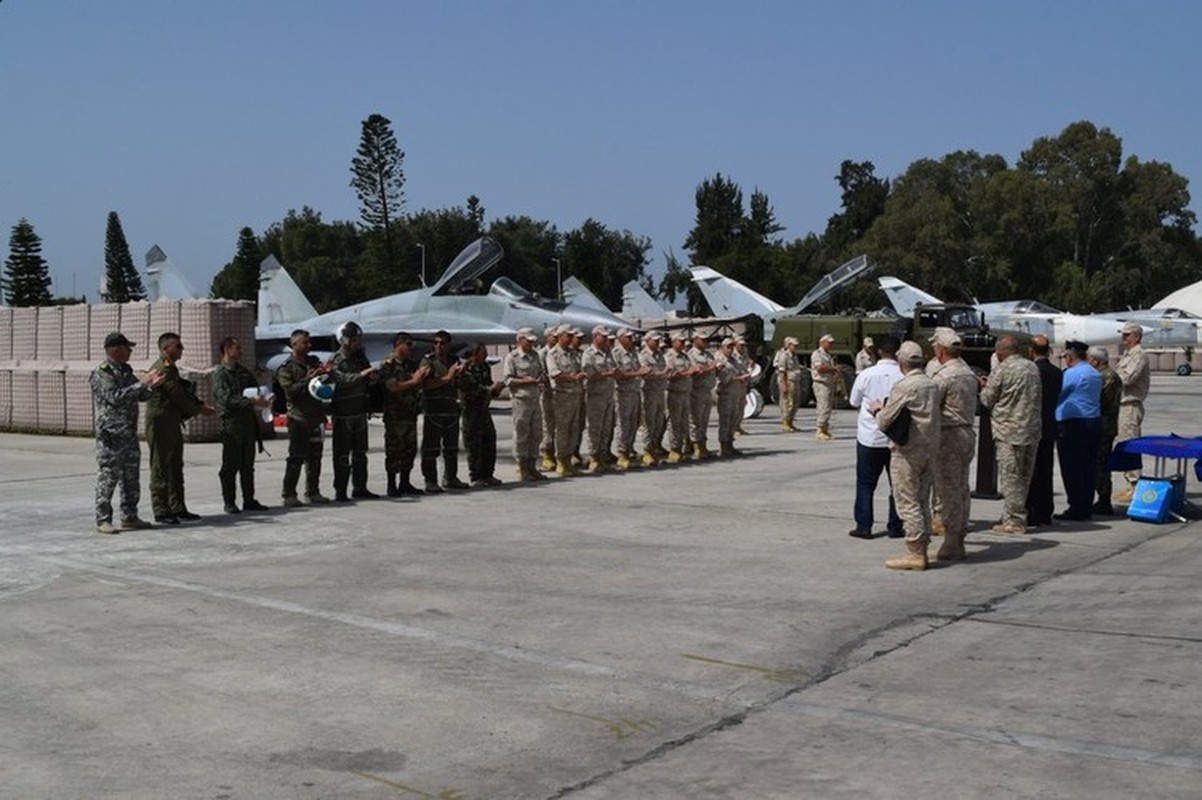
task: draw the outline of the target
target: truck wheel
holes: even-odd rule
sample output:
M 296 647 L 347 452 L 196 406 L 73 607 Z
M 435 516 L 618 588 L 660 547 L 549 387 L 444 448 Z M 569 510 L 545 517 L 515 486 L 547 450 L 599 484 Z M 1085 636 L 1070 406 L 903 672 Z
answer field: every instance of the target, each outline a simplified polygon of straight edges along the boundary
M 799 395 L 798 408 L 806 407 L 814 403 L 814 398 L 812 390 L 812 376 L 808 367 L 803 367 L 799 379 Z
M 1188 363 L 1183 363 L 1178 366 L 1176 371 L 1178 376 L 1187 376 L 1191 375 L 1192 371 L 1192 366 Z

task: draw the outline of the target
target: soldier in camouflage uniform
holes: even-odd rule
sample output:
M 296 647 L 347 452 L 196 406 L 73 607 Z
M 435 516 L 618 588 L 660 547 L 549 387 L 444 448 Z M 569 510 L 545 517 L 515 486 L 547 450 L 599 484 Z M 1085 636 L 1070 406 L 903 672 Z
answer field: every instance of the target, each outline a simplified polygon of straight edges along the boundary
M 776 353 L 773 360 L 774 373 L 779 389 L 779 401 L 782 431 L 797 432 L 794 421 L 798 405 L 800 392 L 799 383 L 801 366 L 796 355 L 796 349 L 799 343 L 795 337 L 787 336 L 784 340 L 783 345 Z
M 671 334 L 671 345 L 668 351 L 664 353 L 665 361 L 669 375 L 666 402 L 669 445 L 668 460 L 673 463 L 689 461 L 689 416 L 693 377 L 696 370 L 685 349 L 687 335 L 682 331 L 676 331 Z
M 722 341 L 720 352 L 714 357 L 718 368 L 716 375 L 716 399 L 718 426 L 719 456 L 729 457 L 742 454 L 734 447 L 735 431 L 742 417 L 744 389 L 749 376 L 735 352 L 735 339 L 727 338 Z
M 534 482 L 546 479 L 537 468 L 539 436 L 542 429 L 541 410 L 542 389 L 547 383 L 543 356 L 534 350 L 533 345 L 537 338 L 531 328 L 521 328 L 517 334 L 517 348 L 507 354 L 503 367 L 503 381 L 510 391 L 513 432 L 513 453 L 519 477 L 524 482 Z
M 616 368 L 609 344 L 610 329 L 602 324 L 592 329 L 592 342 L 581 354 L 581 370 L 587 376 L 585 386 L 585 405 L 589 445 L 589 471 L 595 474 L 603 473 L 612 459 L 610 449 L 615 423 L 615 379 Z
M 422 490 L 412 484 L 410 477 L 417 454 L 417 424 L 420 387 L 427 374 L 426 368 L 414 368 L 410 361 L 412 339 L 408 334 L 400 333 L 394 338 L 393 353 L 381 363 L 376 376 L 384 390 L 383 411 L 387 496 L 392 497 L 425 494 Z
M 1116 367 L 1116 372 L 1122 383 L 1122 389 L 1116 443 L 1140 437 L 1145 410 L 1144 404 L 1150 389 L 1150 365 L 1147 355 L 1142 347 L 1142 328 L 1138 323 L 1128 322 L 1121 329 L 1125 350 Z M 1115 501 L 1128 504 L 1133 496 L 1134 486 L 1141 474 L 1137 469 L 1124 474 L 1128 485 L 1114 497 Z
M 689 403 L 689 428 L 694 460 L 713 457 L 714 453 L 707 448 L 708 429 L 714 404 L 714 392 L 717 382 L 717 365 L 714 355 L 708 348 L 708 341 L 704 336 L 698 335 L 693 337 L 693 347 L 688 350 L 688 357 L 694 368 Z
M 642 407 L 644 455 L 641 462 L 646 466 L 657 466 L 660 460 L 668 455 L 663 446 L 663 439 L 667 423 L 666 396 L 668 371 L 662 347 L 662 339 L 659 334 L 652 333 L 646 336 L 639 357 L 640 366 L 646 370 L 643 379 L 641 403 Z
M 483 487 L 499 485 L 503 482 L 494 476 L 497 454 L 497 433 L 489 408 L 492 399 L 504 385 L 493 381 L 491 367 L 487 360 L 487 347 L 482 343 L 477 343 L 472 349 L 458 384 L 460 401 L 462 406 L 461 419 L 462 435 L 467 454 L 470 486 Z
M 428 369 L 422 388 L 423 427 L 421 449 L 421 467 L 425 483 L 425 489 L 428 494 L 443 493 L 443 488 L 462 489 L 468 488 L 468 484 L 458 479 L 458 451 L 460 432 L 460 407 L 457 396 L 457 384 L 464 365 L 451 354 L 451 335 L 445 331 L 438 331 L 434 338 L 434 350 L 423 357 L 420 365 Z M 437 464 L 440 451 L 443 458 L 444 468 L 443 486 L 439 486 Z
M 333 428 L 332 444 L 333 456 L 335 501 L 346 502 L 353 498 L 370 500 L 379 496 L 367 488 L 368 470 L 368 394 L 375 372 L 364 352 L 362 342 L 362 330 L 356 322 L 346 322 L 339 331 L 340 349 L 330 358 L 331 372 L 336 384 L 330 408 Z M 348 497 L 348 483 L 352 489 Z
M 993 532 L 1015 535 L 1026 534 L 1027 498 L 1042 427 L 1041 416 L 1042 388 L 1039 370 L 1034 363 L 1018 353 L 1017 344 L 1013 336 L 1002 336 L 994 346 L 999 365 L 992 370 L 980 393 L 980 403 L 991 410 L 992 434 L 997 455 L 999 487 L 1004 499 L 1004 518 L 992 528 Z
M 237 338 L 227 337 L 221 343 L 222 361 L 213 374 L 212 384 L 215 405 L 218 411 L 222 448 L 222 461 L 219 478 L 226 513 L 238 513 L 242 510 L 252 511 L 265 510 L 266 506 L 256 501 L 254 475 L 256 448 L 261 441 L 260 422 L 260 409 L 270 408 L 270 400 L 258 393 L 258 382 L 253 373 L 240 363 L 242 348 Z M 241 510 L 236 503 L 236 481 L 240 478 L 243 503 Z M 247 397 L 244 392 L 254 389 L 254 398 Z
M 942 365 L 933 378 L 937 387 L 940 418 L 940 437 L 936 461 L 935 496 L 940 498 L 945 537 L 936 555 L 937 560 L 951 561 L 965 558 L 964 540 L 969 522 L 971 491 L 969 481 L 969 467 L 975 451 L 975 437 L 973 427 L 980 387 L 976 375 L 960 356 L 962 342 L 959 334 L 949 327 L 937 327 L 931 339 L 936 359 Z
M 557 473 L 560 477 L 569 477 L 579 474 L 572 462 L 581 409 L 584 375 L 572 351 L 572 343 L 575 337 L 570 327 L 561 329 L 558 342 L 547 354 L 547 374 L 554 392 L 555 438 Z
M 836 389 L 841 375 L 837 362 L 829 352 L 835 338 L 829 334 L 824 334 L 820 339 L 819 347 L 811 354 L 810 365 L 812 380 L 812 387 L 816 404 L 816 425 L 815 438 L 821 441 L 833 439 L 829 429 Z
M 922 369 L 924 357 L 920 346 L 913 342 L 904 342 L 898 350 L 898 363 L 904 377 L 892 386 L 886 403 L 873 400 L 869 407 L 882 431 L 888 431 L 904 410 L 910 417 L 908 437 L 903 445 L 891 440 L 890 476 L 898 514 L 904 525 L 907 553 L 903 557 L 886 561 L 889 569 L 926 570 L 931 516 L 930 500 L 940 436 L 940 412 L 938 402 L 938 388 Z
M 174 525 L 183 520 L 198 520 L 200 516 L 189 511 L 185 505 L 183 463 L 183 422 L 198 414 L 209 416 L 215 415 L 215 409 L 197 398 L 192 383 L 181 378 L 177 365 L 184 349 L 178 334 L 169 332 L 161 335 L 158 340 L 160 356 L 152 366 L 150 371 L 162 373 L 163 379 L 147 403 L 146 437 L 150 452 L 150 487 L 153 511 L 156 521 Z
M 641 416 L 641 400 L 642 378 L 648 372 L 640 363 L 640 356 L 634 344 L 633 331 L 624 327 L 617 332 L 617 342 L 612 349 L 613 360 L 615 364 L 616 396 L 616 432 L 618 456 L 617 465 L 620 469 L 627 469 L 637 464 L 638 455 L 634 447 Z
M 303 466 L 305 474 L 305 499 L 312 504 L 325 504 L 331 501 L 320 493 L 319 484 L 324 443 L 324 427 L 326 422 L 327 404 L 316 398 L 308 391 L 312 378 L 329 375 L 330 365 L 321 363 L 315 356 L 310 355 L 311 341 L 308 331 L 297 329 L 292 332 L 290 338 L 291 355 L 277 370 L 275 378 L 287 402 L 287 420 L 288 450 L 282 488 L 283 505 L 287 508 L 301 506 L 296 491 Z
M 539 391 L 539 399 L 542 423 L 542 439 L 540 445 L 543 470 L 554 470 L 556 466 L 554 395 L 550 381 L 543 381 Z M 542 362 L 544 376 L 547 374 L 547 356 L 550 350 L 557 345 L 562 326 L 550 326 L 544 332 L 544 345 L 536 350 Z
M 112 497 L 117 484 L 121 483 L 121 529 L 144 529 L 152 526 L 138 517 L 138 505 L 140 498 L 140 447 L 137 436 L 138 403 L 149 400 L 153 388 L 159 386 L 163 379 L 161 373 L 150 371 L 139 378 L 128 365 L 132 348 L 136 345 L 119 332 L 107 334 L 104 343 L 107 358 L 89 377 L 94 402 L 97 463 L 97 483 L 95 497 L 97 532 L 104 534 L 116 534 L 118 530 L 112 523 Z
M 1106 467 L 1117 435 L 1123 385 L 1117 373 L 1110 367 L 1108 349 L 1101 346 L 1093 346 L 1087 350 L 1087 363 L 1101 374 L 1102 379 L 1101 400 L 1101 424 L 1097 452 L 1097 469 L 1095 479 L 1095 488 L 1097 499 L 1092 508 L 1092 514 L 1113 515 L 1111 499 L 1112 486 L 1111 473 Z

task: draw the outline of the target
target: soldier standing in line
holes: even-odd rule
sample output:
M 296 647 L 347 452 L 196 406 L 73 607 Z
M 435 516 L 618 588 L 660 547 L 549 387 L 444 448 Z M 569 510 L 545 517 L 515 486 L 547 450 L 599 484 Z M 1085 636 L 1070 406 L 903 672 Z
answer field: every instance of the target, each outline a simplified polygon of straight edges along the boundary
M 975 451 L 975 437 L 973 427 L 980 387 L 976 375 L 960 356 L 963 341 L 953 328 L 937 327 L 932 337 L 935 357 L 943 366 L 933 378 L 938 390 L 940 436 L 935 465 L 936 496 L 941 499 L 945 537 L 935 557 L 940 561 L 952 561 L 965 559 L 964 539 L 968 528 L 971 497 L 969 467 Z
M 311 504 L 325 504 L 331 501 L 320 493 L 319 486 L 327 405 L 310 391 L 310 383 L 315 378 L 327 376 L 331 368 L 310 354 L 312 345 L 308 330 L 298 329 L 292 332 L 290 338 L 291 355 L 277 370 L 275 378 L 287 401 L 287 417 L 288 451 L 282 489 L 283 506 L 287 508 L 298 507 L 301 503 L 297 496 L 297 487 L 303 465 L 305 473 L 305 500 Z
M 735 354 L 735 339 L 726 337 L 721 344 L 721 349 L 715 358 L 717 367 L 716 378 L 716 399 L 718 422 L 719 455 L 725 457 L 742 455 L 734 446 L 735 431 L 742 416 L 743 407 L 741 387 L 745 387 L 749 374 L 741 367 L 741 363 Z
M 667 423 L 666 396 L 668 384 L 668 370 L 662 347 L 662 339 L 659 334 L 651 333 L 646 336 L 639 354 L 639 363 L 645 371 L 642 384 L 643 453 L 642 464 L 651 467 L 658 466 L 660 460 L 669 454 L 663 447 L 663 439 Z
M 855 370 L 857 375 L 875 364 L 877 359 L 873 337 L 864 337 L 861 350 L 857 352 L 855 359 Z
M 90 376 L 90 385 L 94 401 L 97 462 L 97 483 L 95 497 L 97 533 L 115 534 L 122 530 L 147 529 L 153 526 L 139 518 L 137 509 L 140 498 L 140 447 L 137 436 L 138 403 L 147 401 L 164 379 L 161 373 L 152 370 L 138 377 L 128 365 L 134 343 L 118 332 L 107 334 L 104 343 L 107 358 Z M 118 482 L 121 486 L 121 529 L 112 526 L 112 497 Z
M 348 502 L 352 497 L 358 499 L 372 499 L 379 496 L 367 488 L 368 465 L 367 454 L 369 444 L 367 427 L 368 391 L 375 372 L 363 350 L 361 326 L 354 322 L 347 322 L 338 331 L 340 348 L 331 358 L 331 373 L 337 381 L 330 409 L 333 422 L 332 448 L 333 452 L 335 501 Z M 348 483 L 353 489 L 348 497 Z
M 575 360 L 572 350 L 572 344 L 575 337 L 571 327 L 561 327 L 558 343 L 547 352 L 547 375 L 553 389 L 555 422 L 556 472 L 560 477 L 571 477 L 579 474 L 571 459 L 575 448 L 575 436 L 578 429 L 584 376 Z
M 517 348 L 509 352 L 504 360 L 503 381 L 510 391 L 513 432 L 513 453 L 520 481 L 533 482 L 546 479 L 537 469 L 539 437 L 543 429 L 541 414 L 541 397 L 543 388 L 548 384 L 543 356 L 536 352 L 533 345 L 537 338 L 531 328 L 521 328 L 517 334 Z
M 589 459 L 588 470 L 594 474 L 601 474 L 606 470 L 611 458 L 609 443 L 612 439 L 614 426 L 614 390 L 616 368 L 609 346 L 610 329 L 603 325 L 598 325 L 592 329 L 592 343 L 582 351 L 581 362 L 582 370 L 587 376 L 585 387 L 585 403 L 589 443 Z
M 1113 515 L 1111 496 L 1112 489 L 1111 474 L 1107 466 L 1117 433 L 1123 387 L 1121 379 L 1109 365 L 1109 352 L 1105 347 L 1093 346 L 1087 350 L 1087 361 L 1091 367 L 1098 371 L 1102 378 L 1101 401 L 1101 425 L 1097 451 L 1097 462 L 1095 488 L 1097 498 L 1092 507 L 1092 513 L 1107 516 Z
M 705 336 L 695 335 L 693 339 L 693 346 L 688 352 L 688 357 L 694 368 L 689 404 L 689 423 L 690 437 L 693 447 L 693 458 L 697 460 L 713 457 L 714 453 L 707 449 L 708 430 L 714 403 L 714 392 L 717 381 L 717 364 L 713 353 L 708 350 L 708 342 Z
M 147 403 L 146 437 L 150 452 L 150 486 L 153 512 L 157 522 L 174 525 L 183 520 L 199 520 L 200 516 L 189 511 L 185 505 L 183 463 L 183 422 L 198 414 L 209 417 L 216 413 L 214 407 L 199 400 L 191 383 L 181 378 L 177 365 L 184 349 L 178 334 L 169 331 L 158 338 L 160 356 L 152 366 L 150 371 L 162 373 L 163 379 Z
M 1001 336 L 995 344 L 995 354 L 999 362 L 986 379 L 977 379 L 983 386 L 980 395 L 980 403 L 991 410 L 992 432 L 998 465 L 998 481 L 1004 504 L 1003 519 L 992 527 L 993 532 L 1020 536 L 1027 532 L 1027 497 L 1041 432 L 1040 410 L 1042 399 L 1042 388 L 1039 370 L 1034 363 L 1019 354 L 1017 343 L 1013 336 Z
M 735 435 L 745 435 L 746 431 L 743 426 L 744 412 L 746 405 L 746 399 L 750 391 L 753 362 L 747 351 L 746 342 L 743 336 L 737 334 L 734 338 L 735 344 L 732 358 L 737 364 L 740 372 L 748 373 L 748 380 L 742 381 L 738 386 L 739 398 L 737 402 L 740 412 L 735 427 Z
M 253 511 L 266 510 L 266 506 L 256 501 L 254 476 L 256 449 L 261 440 L 260 425 L 260 410 L 271 406 L 270 399 L 258 393 L 258 382 L 253 373 L 241 364 L 242 346 L 235 337 L 226 337 L 221 343 L 222 362 L 213 373 L 213 396 L 218 411 L 222 446 L 222 462 L 219 474 L 225 512 L 237 514 L 240 510 Z M 243 503 L 241 510 L 236 503 L 236 481 L 240 478 Z M 245 396 L 248 390 L 254 390 L 254 398 Z
M 428 372 L 426 367 L 414 368 L 410 361 L 412 339 L 407 333 L 398 333 L 394 339 L 392 354 L 382 362 L 378 370 L 377 377 L 384 389 L 383 411 L 387 496 L 392 497 L 423 495 L 423 491 L 412 484 L 410 476 L 417 454 L 417 423 L 420 388 Z
M 783 345 L 774 356 L 773 365 L 775 375 L 779 388 L 781 423 L 782 430 L 786 432 L 797 432 L 794 421 L 799 402 L 801 365 L 795 352 L 799 343 L 795 337 L 787 336 L 784 340 Z
M 669 373 L 666 401 L 669 444 L 668 461 L 674 463 L 688 461 L 689 417 L 693 378 L 697 370 L 685 350 L 687 336 L 682 330 L 671 333 L 670 349 L 664 354 L 667 369 Z
M 1122 390 L 1116 443 L 1140 437 L 1145 410 L 1144 405 L 1150 389 L 1150 366 L 1147 355 L 1142 347 L 1142 327 L 1136 322 L 1126 322 L 1121 329 L 1121 333 L 1125 350 L 1116 367 L 1116 371 L 1122 382 Z M 1114 497 L 1114 501 L 1125 504 L 1133 498 L 1134 487 L 1140 476 L 1138 469 L 1125 473 L 1127 486 Z
M 540 447 L 542 458 L 542 469 L 553 471 L 556 467 L 554 396 L 550 382 L 545 380 L 541 385 L 539 391 L 539 399 L 542 423 L 542 438 Z M 547 356 L 550 350 L 557 345 L 562 326 L 550 326 L 544 332 L 544 345 L 536 351 L 542 362 L 543 374 L 547 374 Z
M 584 466 L 585 462 L 581 455 L 584 432 L 587 419 L 586 394 L 583 382 L 578 397 L 578 412 L 573 421 L 569 445 L 572 453 L 572 463 L 578 468 Z M 583 375 L 583 350 L 585 334 L 582 330 L 573 326 L 570 330 L 572 336 L 570 340 L 568 351 L 574 370 Z
M 890 476 L 898 513 L 904 525 L 907 553 L 903 557 L 886 561 L 887 569 L 924 571 L 928 566 L 927 548 L 930 537 L 931 508 L 930 500 L 940 436 L 940 413 L 938 405 L 938 388 L 922 369 L 924 358 L 920 345 L 908 340 L 898 350 L 898 364 L 904 376 L 890 390 L 887 402 L 873 401 L 869 408 L 876 416 L 879 428 L 887 433 L 902 414 L 907 411 L 910 419 L 905 442 L 891 441 Z
M 426 376 L 422 385 L 423 426 L 421 448 L 421 466 L 427 495 L 443 493 L 444 488 L 465 489 L 469 486 L 457 478 L 460 429 L 460 407 L 457 397 L 457 382 L 464 365 L 451 354 L 451 334 L 441 329 L 434 336 L 434 350 L 423 357 L 420 367 L 426 367 Z M 444 462 L 444 486 L 439 486 L 437 463 L 440 452 Z
M 1027 501 L 1028 515 L 1028 526 L 1035 527 L 1053 524 L 1054 501 L 1053 473 L 1056 432 L 1055 410 L 1062 385 L 1062 371 L 1049 360 L 1050 346 L 1046 336 L 1037 335 L 1032 338 L 1031 349 L 1033 360 L 1039 372 L 1041 384 L 1041 399 L 1040 408 L 1041 430 Z
M 496 429 L 490 413 L 490 403 L 503 387 L 502 383 L 493 381 L 491 366 L 487 360 L 487 348 L 481 341 L 472 348 L 459 382 L 459 393 L 462 409 L 462 435 L 467 454 L 470 486 L 483 487 L 500 485 L 502 481 L 494 476 L 497 454 L 497 438 Z
M 641 414 L 641 400 L 642 380 L 649 370 L 641 366 L 639 354 L 635 347 L 633 330 L 622 328 L 617 333 L 617 342 L 611 350 L 615 366 L 616 396 L 616 432 L 618 456 L 616 464 L 619 468 L 625 470 L 637 465 L 638 456 L 635 445 Z
M 834 337 L 829 334 L 824 334 L 820 339 L 818 348 L 811 354 L 810 367 L 812 379 L 812 386 L 816 403 L 816 424 L 815 439 L 822 441 L 827 441 L 833 438 L 829 430 L 837 382 L 840 375 L 839 367 L 834 357 L 829 353 Z

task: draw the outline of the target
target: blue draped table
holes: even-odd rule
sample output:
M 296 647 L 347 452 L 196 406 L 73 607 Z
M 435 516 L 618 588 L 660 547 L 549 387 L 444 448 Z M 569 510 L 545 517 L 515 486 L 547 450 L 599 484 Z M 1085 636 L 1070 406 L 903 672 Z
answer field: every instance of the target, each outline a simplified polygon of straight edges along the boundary
M 1117 443 L 1114 447 L 1106 467 L 1112 471 L 1142 470 L 1142 455 L 1149 455 L 1159 460 L 1173 459 L 1183 464 L 1186 459 L 1195 459 L 1194 471 L 1197 479 L 1202 481 L 1202 437 L 1180 437 L 1173 433 L 1166 436 L 1146 436 Z M 1171 477 L 1162 474 L 1147 477 Z M 1180 468 L 1179 473 L 1184 475 L 1184 470 Z M 1158 463 L 1158 473 L 1162 466 Z

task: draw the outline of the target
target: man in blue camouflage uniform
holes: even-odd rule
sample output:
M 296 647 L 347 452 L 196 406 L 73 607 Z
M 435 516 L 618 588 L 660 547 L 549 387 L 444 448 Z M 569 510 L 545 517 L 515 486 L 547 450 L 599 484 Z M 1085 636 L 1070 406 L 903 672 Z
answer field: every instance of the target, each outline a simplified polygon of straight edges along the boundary
M 89 377 L 95 408 L 95 425 L 97 456 L 96 517 L 97 531 L 102 534 L 114 534 L 119 531 L 112 523 L 112 496 L 117 484 L 121 484 L 122 529 L 144 529 L 152 526 L 139 518 L 137 508 L 140 497 L 140 447 L 137 436 L 138 403 L 150 399 L 152 389 L 162 382 L 162 374 L 151 371 L 139 378 L 127 364 L 134 344 L 121 333 L 110 333 L 105 339 L 106 360 Z

